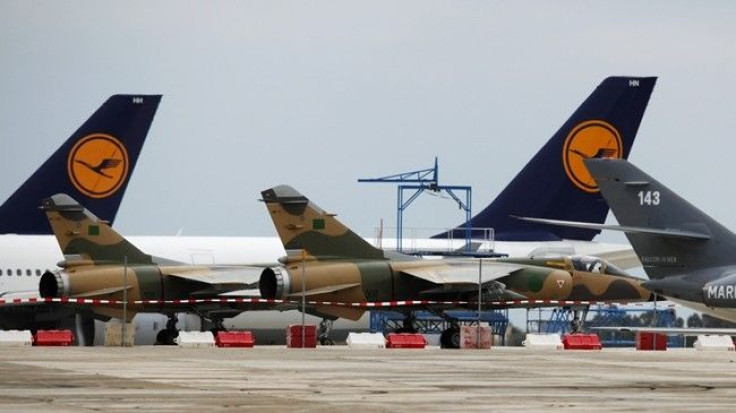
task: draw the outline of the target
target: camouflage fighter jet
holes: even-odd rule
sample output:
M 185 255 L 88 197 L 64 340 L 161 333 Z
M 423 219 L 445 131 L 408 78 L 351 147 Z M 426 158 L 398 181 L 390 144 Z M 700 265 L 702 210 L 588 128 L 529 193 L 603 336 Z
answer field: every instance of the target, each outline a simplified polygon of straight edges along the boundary
M 133 302 L 148 300 L 148 303 L 129 304 L 124 315 L 121 306 L 93 305 L 92 310 L 98 318 L 105 319 L 110 317 L 131 319 L 137 312 L 154 312 L 168 314 L 167 329 L 160 331 L 157 341 L 162 344 L 171 344 L 178 333 L 175 329 L 176 321 L 175 313 L 188 308 L 177 305 L 170 305 L 163 302 L 196 298 L 257 296 L 257 281 L 263 267 L 239 266 L 203 266 L 191 265 L 155 257 L 144 253 L 66 194 L 58 194 L 44 200 L 41 207 L 45 212 L 65 258 L 59 265 L 61 271 L 47 272 L 42 275 L 39 286 L 40 295 L 45 298 L 82 298 Z M 223 318 L 235 316 L 245 309 L 255 309 L 258 304 L 247 303 L 239 304 L 208 303 L 191 305 L 188 309 L 212 321 L 220 327 Z
M 614 266 L 596 258 L 582 257 L 569 257 L 557 259 L 457 259 L 427 260 L 381 250 L 370 244 L 294 189 L 288 186 L 278 186 L 262 192 L 262 197 L 287 253 L 281 260 L 282 266 L 266 268 L 260 276 L 259 287 L 262 299 L 296 299 L 303 295 L 316 302 L 388 302 L 409 300 L 458 301 L 471 303 L 470 308 L 477 308 L 480 281 L 481 304 L 494 302 L 524 300 L 648 301 L 651 293 L 639 285 L 643 280 L 628 276 Z M 308 312 L 330 319 L 340 318 L 357 319 L 364 313 L 365 308 L 348 308 L 326 305 L 313 305 Z M 442 333 L 443 346 L 457 347 L 459 330 L 455 325 Z M 398 305 L 389 308 L 406 314 L 405 329 L 412 330 L 412 312 L 417 308 Z M 431 307 L 427 309 L 446 317 L 444 312 L 448 307 Z

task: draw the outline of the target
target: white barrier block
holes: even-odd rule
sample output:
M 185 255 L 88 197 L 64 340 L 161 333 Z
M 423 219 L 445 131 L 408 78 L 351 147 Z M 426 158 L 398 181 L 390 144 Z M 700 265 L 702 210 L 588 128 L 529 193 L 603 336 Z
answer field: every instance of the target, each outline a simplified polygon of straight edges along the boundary
M 522 344 L 524 347 L 532 349 L 555 350 L 561 350 L 565 348 L 562 342 L 559 334 L 527 334 L 525 339 Z
M 734 351 L 735 348 L 733 340 L 730 336 L 724 335 L 698 335 L 694 347 L 699 351 Z
M 382 333 L 354 333 L 350 332 L 346 341 L 347 345 L 352 349 L 384 349 L 386 346 L 386 340 Z
M 214 335 L 210 332 L 190 332 L 180 331 L 178 336 L 175 340 L 176 344 L 181 347 L 187 347 L 191 348 L 196 347 L 215 347 L 215 340 Z
M 31 346 L 33 343 L 33 336 L 29 330 L 0 330 L 0 347 L 14 347 Z

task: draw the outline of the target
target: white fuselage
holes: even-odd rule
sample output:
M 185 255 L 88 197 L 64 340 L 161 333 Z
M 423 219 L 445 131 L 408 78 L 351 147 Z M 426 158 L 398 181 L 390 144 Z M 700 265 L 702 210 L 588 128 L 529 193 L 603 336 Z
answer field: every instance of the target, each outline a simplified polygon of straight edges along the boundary
M 193 264 L 260 264 L 275 263 L 286 254 L 278 237 L 209 237 L 187 236 L 133 236 L 126 238 L 147 254 Z M 38 297 L 39 276 L 46 271 L 58 269 L 57 264 L 63 257 L 55 237 L 48 235 L 0 235 L 0 298 Z M 493 251 L 516 257 L 554 255 L 592 255 L 631 250 L 628 245 L 578 241 L 532 242 L 503 242 L 497 241 L 493 243 Z M 290 324 L 298 324 L 301 320 L 301 312 L 258 311 L 244 313 L 225 322 L 225 326 L 231 328 L 262 330 L 281 330 Z M 137 331 L 150 338 L 136 338 L 136 343 L 145 344 L 153 341 L 156 331 L 165 325 L 161 315 L 139 314 L 135 320 Z M 426 239 L 413 242 L 412 246 L 417 248 L 439 250 L 460 248 L 465 243 L 459 240 L 448 246 L 448 240 L 436 240 Z M 334 324 L 336 329 L 367 330 L 369 317 L 365 316 L 358 321 L 340 320 Z M 395 246 L 395 240 L 383 239 L 380 244 L 386 249 Z M 319 323 L 319 319 L 309 316 L 309 324 Z M 0 318 L 13 315 L 3 315 L 0 307 Z M 375 240 L 367 239 L 373 244 Z

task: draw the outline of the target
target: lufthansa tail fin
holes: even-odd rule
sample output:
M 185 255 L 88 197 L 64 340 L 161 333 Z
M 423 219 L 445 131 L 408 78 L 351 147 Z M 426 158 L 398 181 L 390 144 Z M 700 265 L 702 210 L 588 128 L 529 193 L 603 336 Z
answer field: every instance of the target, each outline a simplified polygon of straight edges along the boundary
M 590 240 L 600 231 L 594 229 L 553 227 L 513 219 L 512 215 L 521 216 L 546 217 L 552 219 L 604 223 L 609 208 L 602 199 L 595 182 L 584 167 L 582 160 L 595 157 L 627 158 L 630 152 L 649 99 L 656 82 L 656 77 L 609 77 L 604 80 L 496 198 L 492 203 L 470 220 L 470 228 L 494 228 L 495 240 L 504 241 L 545 241 L 565 239 Z M 453 238 L 465 238 L 466 222 L 453 230 Z M 474 230 L 473 238 L 483 237 L 482 230 Z M 434 237 L 439 238 L 448 237 L 447 232 Z
M 152 257 L 142 252 L 110 227 L 105 221 L 101 220 L 68 195 L 64 194 L 57 194 L 43 200 L 41 208 L 46 214 L 48 221 L 68 264 L 80 263 L 100 265 L 107 264 L 120 264 L 127 260 L 128 264 L 153 264 Z
M 31 234 L 49 234 L 49 227 L 43 215 L 37 210 L 38 200 L 56 193 L 67 193 L 98 213 L 105 220 L 112 224 L 161 99 L 161 95 L 113 95 L 22 185 L 0 206 L 0 233 Z
M 590 159 L 585 162 L 612 211 L 640 259 L 649 277 L 655 279 L 696 271 L 702 269 L 736 264 L 733 254 L 736 249 L 736 235 L 656 180 L 625 160 L 603 159 Z
M 290 186 L 283 185 L 262 191 L 262 200 L 264 201 L 288 256 L 294 256 L 297 251 L 304 250 L 308 255 L 318 259 L 362 258 L 369 259 L 384 258 L 383 251 L 374 247 L 335 218 L 335 214 L 328 214 L 300 193 Z

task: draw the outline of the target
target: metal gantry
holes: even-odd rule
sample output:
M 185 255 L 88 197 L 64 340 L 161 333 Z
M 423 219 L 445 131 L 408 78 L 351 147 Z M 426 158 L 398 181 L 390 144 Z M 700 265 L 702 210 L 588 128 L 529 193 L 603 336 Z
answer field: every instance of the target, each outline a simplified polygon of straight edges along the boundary
M 473 189 L 469 186 L 447 185 L 439 185 L 438 157 L 435 157 L 434 167 L 415 171 L 390 175 L 378 178 L 358 179 L 360 183 L 398 183 L 397 194 L 397 250 L 402 252 L 403 224 L 403 212 L 425 191 L 432 191 L 436 193 L 446 192 L 465 212 L 466 217 L 465 240 L 466 249 L 470 251 L 471 247 L 472 227 L 471 229 L 472 207 L 471 202 Z M 465 196 L 464 202 L 455 192 L 464 192 Z M 405 191 L 413 191 L 405 201 Z

